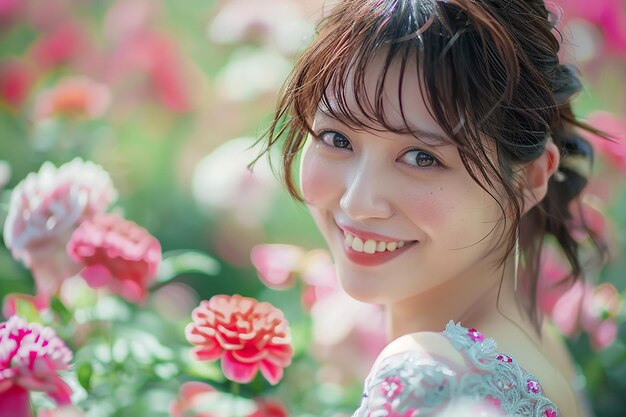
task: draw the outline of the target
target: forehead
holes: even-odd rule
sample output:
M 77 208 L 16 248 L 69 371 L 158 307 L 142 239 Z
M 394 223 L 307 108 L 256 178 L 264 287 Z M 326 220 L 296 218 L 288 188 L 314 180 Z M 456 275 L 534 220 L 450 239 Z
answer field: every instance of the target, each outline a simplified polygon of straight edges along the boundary
M 355 128 L 362 128 L 383 131 L 389 130 L 399 133 L 413 134 L 418 137 L 435 142 L 450 143 L 450 139 L 430 113 L 415 57 L 404 60 L 397 58 L 387 63 L 387 53 L 380 51 L 361 65 L 352 65 L 346 75 L 338 75 L 340 82 L 336 79 L 330 83 L 318 105 L 316 116 L 316 121 L 329 118 L 338 120 Z

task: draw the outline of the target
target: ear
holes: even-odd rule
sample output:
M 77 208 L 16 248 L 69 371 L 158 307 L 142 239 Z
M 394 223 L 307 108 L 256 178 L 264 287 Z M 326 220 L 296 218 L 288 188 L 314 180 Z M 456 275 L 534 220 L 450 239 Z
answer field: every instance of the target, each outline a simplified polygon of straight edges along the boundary
M 549 180 L 559 167 L 560 157 L 560 153 L 558 147 L 550 140 L 546 145 L 544 153 L 537 159 L 524 166 L 519 174 L 521 178 L 521 185 L 523 188 L 522 214 L 526 214 L 529 210 L 539 203 L 545 196 L 547 192 Z

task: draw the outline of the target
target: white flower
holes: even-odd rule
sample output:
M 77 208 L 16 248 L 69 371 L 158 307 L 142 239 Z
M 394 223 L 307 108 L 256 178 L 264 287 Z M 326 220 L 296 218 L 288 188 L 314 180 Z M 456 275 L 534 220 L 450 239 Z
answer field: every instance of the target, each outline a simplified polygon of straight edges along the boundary
M 254 167 L 253 173 L 246 167 L 258 154 L 258 148 L 249 149 L 256 141 L 249 137 L 242 137 L 227 141 L 201 160 L 195 168 L 192 183 L 192 190 L 194 198 L 201 208 L 211 211 L 227 211 L 244 222 L 246 218 L 262 218 L 269 208 L 273 192 L 277 187 L 277 183 L 265 159 L 260 159 Z
M 4 226 L 4 240 L 13 257 L 32 269 L 40 291 L 48 292 L 54 291 L 61 280 L 74 273 L 76 269 L 66 253 L 65 247 L 73 231 L 83 219 L 105 211 L 118 195 L 109 175 L 103 168 L 91 162 L 77 158 L 57 168 L 50 162 L 43 163 L 38 173 L 31 173 L 15 187 L 11 195 L 8 214 Z
M 273 50 L 263 49 L 240 48 L 233 56 L 230 62 L 222 68 L 216 79 L 216 83 L 220 96 L 227 100 L 238 101 L 252 100 L 263 94 L 276 94 L 291 70 L 291 62 Z

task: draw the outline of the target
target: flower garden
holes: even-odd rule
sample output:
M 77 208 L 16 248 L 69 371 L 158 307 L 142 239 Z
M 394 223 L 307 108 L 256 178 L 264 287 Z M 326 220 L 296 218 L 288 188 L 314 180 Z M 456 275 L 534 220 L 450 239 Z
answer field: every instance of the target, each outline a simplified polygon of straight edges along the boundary
M 297 56 L 311 37 L 324 3 L 320 0 L 116 0 L 0 0 L 0 301 L 0 415 L 10 417 L 154 417 L 348 417 L 360 403 L 363 379 L 386 342 L 382 309 L 352 300 L 340 290 L 331 258 L 305 207 L 289 199 L 267 160 L 260 159 L 251 172 L 247 167 L 260 151 L 253 144 L 270 122 L 276 95 Z M 570 226 L 583 248 L 593 250 L 593 238 L 582 231 L 582 223 L 607 242 L 607 266 L 586 266 L 584 279 L 572 286 L 557 285 L 567 274 L 563 257 L 547 242 L 539 288 L 539 306 L 564 338 L 577 364 L 592 407 L 598 417 L 623 416 L 626 404 L 626 209 L 626 61 L 626 5 L 621 1 L 561 0 L 564 61 L 579 67 L 587 89 L 576 99 L 576 113 L 616 139 L 614 143 L 588 136 L 597 153 L 593 174 Z

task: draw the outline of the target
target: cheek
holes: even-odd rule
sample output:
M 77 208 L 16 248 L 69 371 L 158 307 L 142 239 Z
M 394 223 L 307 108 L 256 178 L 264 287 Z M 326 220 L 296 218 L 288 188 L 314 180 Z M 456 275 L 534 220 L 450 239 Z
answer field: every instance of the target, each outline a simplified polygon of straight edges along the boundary
M 334 166 L 311 152 L 306 152 L 303 156 L 300 173 L 300 185 L 305 202 L 310 205 L 316 206 L 324 203 L 337 192 L 341 180 L 340 174 Z

